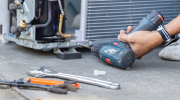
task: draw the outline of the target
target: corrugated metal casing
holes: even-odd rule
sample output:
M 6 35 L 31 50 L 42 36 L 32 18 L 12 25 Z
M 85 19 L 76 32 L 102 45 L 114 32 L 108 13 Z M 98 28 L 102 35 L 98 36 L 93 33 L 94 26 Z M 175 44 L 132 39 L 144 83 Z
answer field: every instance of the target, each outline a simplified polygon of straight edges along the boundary
M 88 0 L 87 20 L 86 35 L 86 40 L 91 40 L 91 41 L 95 40 L 110 39 L 117 39 L 119 32 L 122 29 L 126 30 L 127 26 L 131 25 L 132 26 L 136 25 L 136 24 L 152 10 L 156 10 L 160 12 L 164 17 L 165 19 L 165 23 L 163 24 L 166 24 L 179 15 L 180 11 L 180 0 Z

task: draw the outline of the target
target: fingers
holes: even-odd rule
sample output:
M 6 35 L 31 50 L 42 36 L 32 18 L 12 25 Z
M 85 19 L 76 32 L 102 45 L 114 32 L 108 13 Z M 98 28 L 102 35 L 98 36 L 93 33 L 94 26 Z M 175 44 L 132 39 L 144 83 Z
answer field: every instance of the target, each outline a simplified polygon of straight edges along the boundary
M 122 31 L 121 29 L 120 34 L 119 36 L 118 34 L 118 40 L 124 42 L 130 42 L 128 40 L 128 36 L 123 29 Z M 133 29 L 132 26 L 128 26 L 127 29 L 127 33 L 128 33 Z
M 124 33 L 126 32 L 123 30 L 121 30 L 120 33 L 119 37 L 118 35 L 118 40 L 124 42 L 128 42 L 128 35 Z
M 128 26 L 127 29 L 127 34 L 133 29 L 132 26 Z
M 121 30 L 120 33 L 121 34 L 125 34 L 125 30 Z

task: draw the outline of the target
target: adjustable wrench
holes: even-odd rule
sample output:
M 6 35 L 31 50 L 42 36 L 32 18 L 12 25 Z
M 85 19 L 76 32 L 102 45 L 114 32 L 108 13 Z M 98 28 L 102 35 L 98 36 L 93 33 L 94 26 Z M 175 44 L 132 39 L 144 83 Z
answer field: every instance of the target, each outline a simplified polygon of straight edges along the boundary
M 31 68 L 26 71 L 26 73 L 30 76 L 41 78 L 46 77 L 51 77 L 60 78 L 64 79 L 71 80 L 83 83 L 94 85 L 110 89 L 120 89 L 120 84 L 111 82 L 104 81 L 97 79 L 90 78 L 81 76 L 73 75 L 68 74 L 60 73 L 57 72 L 52 70 L 48 70 L 47 68 L 43 67 L 39 68 Z

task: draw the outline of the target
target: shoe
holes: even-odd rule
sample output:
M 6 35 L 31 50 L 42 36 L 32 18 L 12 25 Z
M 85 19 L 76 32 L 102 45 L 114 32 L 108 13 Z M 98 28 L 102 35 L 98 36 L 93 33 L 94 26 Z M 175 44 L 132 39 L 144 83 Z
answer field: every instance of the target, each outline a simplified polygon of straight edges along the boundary
M 159 56 L 163 59 L 170 60 L 180 61 L 180 39 L 175 42 L 166 47 L 159 52 Z

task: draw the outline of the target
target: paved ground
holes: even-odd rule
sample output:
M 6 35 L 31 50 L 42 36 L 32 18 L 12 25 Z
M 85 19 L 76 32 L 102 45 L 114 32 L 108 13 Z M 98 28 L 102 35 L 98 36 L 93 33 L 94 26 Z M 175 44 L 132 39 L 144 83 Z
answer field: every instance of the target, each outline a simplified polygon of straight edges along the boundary
M 78 50 L 82 52 L 82 59 L 74 60 L 65 60 L 67 61 L 57 59 L 55 55 L 51 51 L 49 52 L 38 51 L 18 46 L 13 43 L 6 45 L 2 45 L 0 42 L 0 76 L 4 77 L 7 80 L 12 80 L 20 78 L 26 78 L 28 77 L 25 72 L 29 67 L 45 66 L 49 67 L 54 70 L 65 73 L 79 75 L 96 78 L 104 80 L 109 81 L 120 83 L 122 89 L 118 90 L 112 90 L 84 84 L 80 84 L 81 89 L 78 89 L 76 93 L 70 92 L 66 95 L 53 94 L 45 91 L 35 90 L 22 90 L 27 94 L 35 99 L 40 98 L 43 100 L 121 100 L 176 100 L 180 99 L 180 84 L 179 86 L 180 80 L 179 81 L 180 73 L 180 62 L 172 61 L 167 61 L 163 60 L 158 57 L 158 52 L 163 48 L 158 48 L 149 54 L 142 58 L 142 60 L 137 60 L 132 67 L 128 70 L 124 70 L 114 67 L 105 64 L 91 55 L 89 50 L 86 49 Z M 1 86 L 0 89 L 0 96 L 1 100 L 17 100 L 23 100 L 23 98 L 12 91 L 5 88 Z M 107 76 L 101 76 L 97 77 L 93 75 L 93 70 L 102 70 L 107 71 Z

